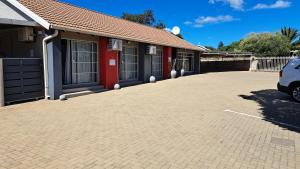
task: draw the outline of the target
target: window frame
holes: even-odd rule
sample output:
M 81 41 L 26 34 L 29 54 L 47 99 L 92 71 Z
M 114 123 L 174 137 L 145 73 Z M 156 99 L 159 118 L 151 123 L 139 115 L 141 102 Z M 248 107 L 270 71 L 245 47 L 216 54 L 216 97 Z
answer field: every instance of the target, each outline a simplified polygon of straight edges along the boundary
M 119 80 L 120 82 L 133 81 L 138 81 L 139 79 L 139 44 L 136 42 L 129 41 L 131 42 L 129 43 L 127 42 L 123 42 L 122 51 L 120 53 L 120 63 L 123 56 L 125 60 L 124 67 L 124 71 L 120 66 L 119 69 Z M 125 48 L 137 49 L 136 50 L 136 63 L 126 63 L 126 56 L 135 56 L 134 54 L 130 54 L 126 53 L 126 49 Z M 135 65 L 136 67 L 136 71 L 130 71 L 126 70 L 127 66 L 128 65 Z M 131 73 L 134 72 L 136 73 L 136 78 L 132 79 L 127 79 L 128 73 Z M 120 75 L 123 76 L 123 71 L 125 78 L 121 79 Z
M 180 69 L 184 69 L 185 71 L 185 72 L 189 73 L 194 72 L 194 65 L 195 59 L 195 55 L 194 51 L 190 50 L 186 50 L 180 49 L 177 52 L 177 64 L 176 68 L 178 71 L 178 68 Z M 191 59 L 191 66 L 190 70 L 186 70 L 185 67 L 185 61 L 189 60 L 190 57 Z M 179 68 L 178 66 L 177 68 L 179 62 L 181 64 L 181 68 Z M 192 56 L 189 56 L 190 55 Z
M 161 46 L 157 46 L 157 52 L 159 51 L 160 51 L 161 55 L 159 56 L 158 55 L 157 53 L 154 55 L 151 55 L 151 74 L 156 77 L 160 78 L 163 77 L 163 48 Z M 157 65 L 160 65 L 159 68 L 160 66 L 160 70 L 158 71 L 156 70 L 155 72 L 160 72 L 159 75 L 154 74 L 153 67 L 153 65 L 154 67 L 153 62 L 154 64 L 153 59 L 154 61 L 153 57 L 154 57 L 160 57 L 160 63 Z
M 100 68 L 99 61 L 100 63 L 99 56 L 99 43 L 98 41 L 88 40 L 84 40 L 69 38 L 61 38 L 61 40 L 71 41 L 69 42 L 72 43 L 72 41 L 81 42 L 90 43 L 94 43 L 96 46 L 96 52 L 88 52 L 91 53 L 93 56 L 93 54 L 97 54 L 96 55 L 97 62 L 90 62 L 93 64 L 97 63 L 96 64 L 96 81 L 94 82 L 79 83 L 65 84 L 62 82 L 63 89 L 68 89 L 81 87 L 92 86 L 96 85 L 100 83 Z M 84 51 L 76 51 L 79 52 L 86 52 Z M 71 67 L 73 64 L 73 62 L 71 62 Z M 71 76 L 73 76 L 73 74 L 71 71 Z M 91 46 L 93 47 L 93 45 Z M 91 49 L 93 50 L 93 48 Z M 64 71 L 63 69 L 62 71 Z M 62 80 L 63 82 L 63 79 Z

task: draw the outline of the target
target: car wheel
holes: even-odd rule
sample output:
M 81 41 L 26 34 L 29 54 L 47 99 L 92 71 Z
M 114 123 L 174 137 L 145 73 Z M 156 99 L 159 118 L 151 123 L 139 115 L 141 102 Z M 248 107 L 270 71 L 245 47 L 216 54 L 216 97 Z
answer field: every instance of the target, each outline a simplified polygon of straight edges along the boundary
M 296 86 L 292 88 L 291 94 L 293 99 L 298 102 L 300 103 L 300 85 L 296 85 Z

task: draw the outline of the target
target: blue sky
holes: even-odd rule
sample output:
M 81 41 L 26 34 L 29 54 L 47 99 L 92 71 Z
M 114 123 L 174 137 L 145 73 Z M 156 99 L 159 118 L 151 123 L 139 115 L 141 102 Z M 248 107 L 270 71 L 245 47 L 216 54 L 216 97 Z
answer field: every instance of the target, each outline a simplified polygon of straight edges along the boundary
M 75 5 L 94 10 L 107 14 L 119 17 L 121 16 L 123 12 L 134 13 L 141 13 L 145 10 L 150 9 L 154 11 L 156 18 L 165 22 L 168 28 L 178 26 L 181 28 L 181 32 L 185 39 L 194 44 L 198 44 L 216 47 L 221 40 L 227 45 L 244 37 L 250 33 L 257 32 L 274 32 L 279 31 L 282 26 L 287 26 L 296 28 L 300 30 L 300 12 L 298 12 L 300 5 L 300 0 L 185 0 L 181 1 L 167 0 L 61 0 Z

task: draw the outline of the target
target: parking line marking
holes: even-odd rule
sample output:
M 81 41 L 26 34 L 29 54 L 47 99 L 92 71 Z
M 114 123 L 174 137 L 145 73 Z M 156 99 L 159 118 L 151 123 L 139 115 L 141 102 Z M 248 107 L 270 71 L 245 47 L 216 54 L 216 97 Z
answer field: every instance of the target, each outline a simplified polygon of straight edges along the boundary
M 231 112 L 232 113 L 241 115 L 255 118 L 260 119 L 264 119 L 262 117 L 251 115 L 244 113 L 242 113 L 234 111 L 228 109 L 223 111 L 227 112 Z
M 244 113 L 237 112 L 229 109 L 225 109 L 227 110 L 224 110 L 224 112 L 229 112 L 240 115 L 254 118 L 258 119 L 263 120 L 264 118 L 257 116 L 251 115 Z M 285 123 L 284 123 L 270 119 L 271 120 L 267 119 L 265 120 L 271 122 L 285 126 L 290 127 L 297 129 L 300 129 L 300 127 L 298 126 L 293 125 Z

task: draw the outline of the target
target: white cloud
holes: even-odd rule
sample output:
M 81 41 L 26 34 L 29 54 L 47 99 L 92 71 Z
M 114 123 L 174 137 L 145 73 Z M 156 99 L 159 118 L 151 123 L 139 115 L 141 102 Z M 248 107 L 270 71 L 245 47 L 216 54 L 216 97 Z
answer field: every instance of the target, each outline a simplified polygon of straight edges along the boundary
M 281 0 L 277 0 L 275 3 L 271 4 L 266 4 L 260 3 L 256 5 L 253 9 L 275 9 L 282 8 L 286 8 L 290 7 L 292 3 L 289 1 Z
M 214 4 L 218 2 L 222 2 L 231 5 L 229 6 L 237 10 L 243 10 L 244 2 L 244 0 L 211 0 L 207 1 L 211 4 Z
M 184 24 L 187 25 L 192 25 L 194 23 L 190 21 L 185 21 Z
M 216 24 L 220 23 L 231 22 L 237 20 L 239 20 L 230 15 L 220 15 L 218 16 L 214 16 L 216 17 L 210 16 L 204 16 L 198 17 L 198 18 L 193 21 L 195 22 L 187 21 L 183 23 L 186 25 L 193 25 L 195 27 L 203 27 L 204 25 L 211 24 Z

